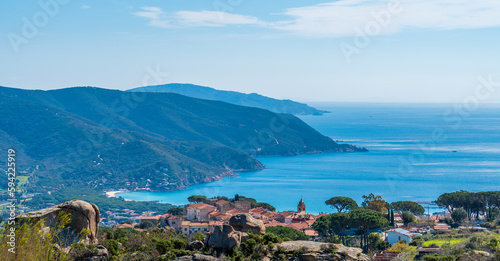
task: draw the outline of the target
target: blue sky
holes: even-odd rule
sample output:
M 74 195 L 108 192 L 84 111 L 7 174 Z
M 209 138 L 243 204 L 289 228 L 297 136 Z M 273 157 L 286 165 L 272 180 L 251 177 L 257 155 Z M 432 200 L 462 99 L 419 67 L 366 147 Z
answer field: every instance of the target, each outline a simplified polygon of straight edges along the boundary
M 52 89 L 75 86 L 94 86 L 123 90 L 144 85 L 177 82 L 198 84 L 226 90 L 233 90 L 248 93 L 254 92 L 277 98 L 287 98 L 303 101 L 387 102 L 461 102 L 475 93 L 481 77 L 500 83 L 500 2 L 493 0 L 468 1 L 462 0 L 420 0 L 382 1 L 362 0 L 316 1 L 279 0 L 274 1 L 250 0 L 169 1 L 89 0 L 42 0 L 33 1 L 1 1 L 0 6 L 0 85 L 31 89 Z M 481 102 L 500 102 L 500 87 Z

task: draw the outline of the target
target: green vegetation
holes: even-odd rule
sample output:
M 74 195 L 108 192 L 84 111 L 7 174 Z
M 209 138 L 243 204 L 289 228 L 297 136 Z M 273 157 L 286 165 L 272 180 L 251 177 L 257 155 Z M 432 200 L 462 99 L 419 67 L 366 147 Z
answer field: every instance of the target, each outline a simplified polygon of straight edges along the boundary
M 70 221 L 70 215 L 63 212 L 61 212 L 57 219 L 58 220 L 56 224 L 44 233 L 41 233 L 42 229 L 44 226 L 41 221 L 35 222 L 28 220 L 22 224 L 17 224 L 5 227 L 5 229 L 0 231 L 0 255 L 3 260 L 21 261 L 30 260 L 69 260 L 70 256 L 63 252 L 55 251 L 56 241 L 57 245 L 65 247 L 71 244 L 65 236 L 65 233 L 62 233 L 64 228 Z M 14 231 L 15 237 L 9 236 Z
M 472 214 L 476 214 L 477 216 L 482 213 L 486 214 L 489 221 L 494 220 L 500 212 L 497 210 L 500 206 L 500 191 L 478 192 L 476 193 L 464 191 L 458 191 L 451 193 L 445 193 L 439 196 L 440 197 L 436 200 L 436 204 L 442 207 L 447 208 L 449 212 L 453 212 L 455 209 L 462 208 L 466 212 L 468 216 L 472 216 Z
M 192 98 L 172 93 L 152 93 L 142 94 L 97 88 L 83 87 L 46 91 L 34 91 L 0 87 L 0 147 L 9 147 L 13 144 L 22 149 L 23 165 L 30 169 L 40 165 L 39 169 L 30 179 L 27 191 L 43 193 L 67 187 L 83 187 L 101 190 L 108 188 L 146 188 L 160 190 L 172 190 L 198 183 L 217 179 L 234 171 L 263 169 L 263 165 L 251 155 L 287 156 L 316 152 L 338 152 L 365 151 L 352 145 L 338 144 L 328 137 L 322 135 L 295 116 L 288 114 L 277 114 L 266 110 Z M 269 129 L 270 124 L 281 130 L 262 133 L 256 131 Z M 255 138 L 266 141 L 257 144 L 248 141 Z M 0 165 L 5 167 L 5 158 L 0 158 Z
M 344 197 L 339 196 L 328 199 L 325 203 L 333 208 L 335 208 L 339 213 L 344 211 L 348 212 L 352 209 L 359 206 L 358 205 L 353 199 L 352 199 L 348 197 Z
M 419 204 L 415 202 L 409 201 L 396 201 L 398 202 L 394 202 L 390 205 L 393 210 L 397 212 L 404 212 L 406 211 L 418 216 L 423 214 L 425 213 L 425 209 Z
M 452 246 L 459 243 L 466 241 L 466 239 L 464 238 L 461 238 L 457 239 L 437 239 L 425 241 L 424 246 L 441 246 L 445 244 L 451 245 Z
M 292 228 L 280 226 L 275 226 L 277 227 L 267 227 L 266 229 L 266 233 L 275 235 L 287 241 L 294 240 L 292 241 L 299 240 L 309 240 L 309 237 L 304 233 L 300 231 L 296 230 Z

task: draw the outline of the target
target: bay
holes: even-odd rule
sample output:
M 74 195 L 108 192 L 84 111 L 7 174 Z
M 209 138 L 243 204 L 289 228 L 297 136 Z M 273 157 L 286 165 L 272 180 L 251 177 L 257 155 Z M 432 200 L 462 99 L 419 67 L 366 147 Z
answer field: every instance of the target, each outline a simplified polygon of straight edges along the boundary
M 381 196 L 389 202 L 402 200 L 429 201 L 435 200 L 440 194 L 459 190 L 478 191 L 500 190 L 500 108 L 496 105 L 484 105 L 477 108 L 466 108 L 461 104 L 352 104 L 348 103 L 332 104 L 312 104 L 317 108 L 333 112 L 322 116 L 300 116 L 301 119 L 322 133 L 342 143 L 347 143 L 368 148 L 370 152 L 362 153 L 329 153 L 295 156 L 297 157 L 263 157 L 257 158 L 267 167 L 262 171 L 239 173 L 235 177 L 204 184 L 195 185 L 183 190 L 168 192 L 131 192 L 117 194 L 121 197 L 132 200 L 153 200 L 180 205 L 188 203 L 187 199 L 190 195 L 221 196 L 231 197 L 237 194 L 255 198 L 259 201 L 270 203 L 279 210 L 294 210 L 302 197 L 305 202 L 309 213 L 333 212 L 324 202 L 334 196 L 348 196 L 361 203 L 363 195 L 371 193 Z

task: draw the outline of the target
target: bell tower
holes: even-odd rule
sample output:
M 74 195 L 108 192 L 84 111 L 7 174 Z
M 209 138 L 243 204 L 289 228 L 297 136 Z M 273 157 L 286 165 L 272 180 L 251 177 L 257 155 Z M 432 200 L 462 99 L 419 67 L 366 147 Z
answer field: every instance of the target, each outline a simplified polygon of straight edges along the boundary
M 298 213 L 303 212 L 307 211 L 306 210 L 306 207 L 304 201 L 303 202 L 302 197 L 299 203 L 298 202 L 297 211 Z

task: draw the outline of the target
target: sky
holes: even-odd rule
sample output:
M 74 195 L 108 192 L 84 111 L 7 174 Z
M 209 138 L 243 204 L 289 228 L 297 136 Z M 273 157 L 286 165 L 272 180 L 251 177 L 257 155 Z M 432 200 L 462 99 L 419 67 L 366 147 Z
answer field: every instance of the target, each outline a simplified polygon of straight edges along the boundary
M 402 0 L 380 1 L 366 0 L 310 1 L 288 0 L 195 0 L 191 1 L 131 0 L 42 0 L 38 1 L 0 1 L 0 86 L 45 90 L 79 86 L 89 86 L 125 90 L 140 86 L 170 83 L 191 83 L 219 89 L 261 94 L 275 98 L 311 102 L 315 101 L 328 102 L 500 102 L 500 0 Z

